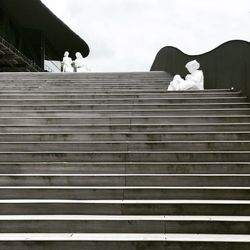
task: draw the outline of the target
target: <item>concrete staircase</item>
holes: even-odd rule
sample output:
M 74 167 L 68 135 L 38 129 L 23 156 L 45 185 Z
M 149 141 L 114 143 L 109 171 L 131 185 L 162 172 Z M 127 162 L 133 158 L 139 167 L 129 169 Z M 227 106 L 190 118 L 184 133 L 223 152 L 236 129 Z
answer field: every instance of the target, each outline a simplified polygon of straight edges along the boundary
M 240 92 L 228 90 L 211 90 L 188 92 L 167 92 L 167 87 L 171 77 L 163 72 L 146 73 L 92 73 L 84 74 L 4 73 L 0 75 L 0 249 L 7 250 L 27 249 L 46 250 L 86 249 L 91 250 L 104 249 L 118 250 L 208 249 L 250 249 L 250 105 Z

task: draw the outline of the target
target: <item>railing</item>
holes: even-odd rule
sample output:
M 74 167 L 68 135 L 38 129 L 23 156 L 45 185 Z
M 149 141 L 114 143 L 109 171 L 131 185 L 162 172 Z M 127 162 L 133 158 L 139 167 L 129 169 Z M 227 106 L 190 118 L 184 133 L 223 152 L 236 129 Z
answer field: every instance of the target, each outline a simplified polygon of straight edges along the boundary
M 45 55 L 45 60 L 50 62 L 53 66 L 55 68 L 59 71 L 57 72 L 61 72 L 61 68 L 56 65 L 53 60 L 46 56 Z M 44 67 L 45 71 L 51 72 L 55 72 L 55 70 L 45 62 L 45 63 Z
M 24 64 L 28 66 L 28 68 L 32 71 L 39 72 L 43 72 L 44 70 L 39 67 L 36 63 L 28 58 L 22 53 L 18 50 L 11 44 L 4 39 L 4 38 L 0 36 L 0 42 L 4 47 L 7 50 L 12 54 L 16 55 Z

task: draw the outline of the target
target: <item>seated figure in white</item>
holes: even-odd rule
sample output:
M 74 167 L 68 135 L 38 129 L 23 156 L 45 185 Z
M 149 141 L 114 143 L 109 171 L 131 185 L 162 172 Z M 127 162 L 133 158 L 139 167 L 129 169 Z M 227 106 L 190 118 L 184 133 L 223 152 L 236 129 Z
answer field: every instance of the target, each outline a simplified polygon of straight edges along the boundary
M 173 79 L 168 88 L 169 91 L 176 91 L 195 90 L 203 90 L 204 88 L 204 76 L 202 71 L 200 69 L 199 71 L 200 65 L 196 60 L 194 60 L 189 62 L 188 62 L 185 67 L 186 67 L 190 74 L 188 74 L 185 78 L 185 80 L 180 77 L 179 75 L 175 75 Z
M 84 72 L 88 71 L 86 65 L 85 67 L 85 62 L 83 57 L 80 52 L 77 52 L 76 54 L 76 58 L 74 62 L 75 71 L 78 72 Z
M 69 58 L 69 53 L 67 50 L 64 54 L 63 60 L 62 63 L 63 68 L 63 72 L 74 72 L 74 68 L 72 66 L 72 60 L 70 56 Z

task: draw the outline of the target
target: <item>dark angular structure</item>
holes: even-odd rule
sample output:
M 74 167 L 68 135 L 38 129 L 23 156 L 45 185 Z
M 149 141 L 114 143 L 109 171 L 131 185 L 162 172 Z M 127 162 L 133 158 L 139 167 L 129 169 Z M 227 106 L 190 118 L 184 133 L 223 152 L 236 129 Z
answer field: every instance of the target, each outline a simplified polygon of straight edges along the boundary
M 85 58 L 89 53 L 89 48 L 86 42 L 83 40 L 59 19 L 39 0 L 30 0 L 26 1 L 14 0 L 0 0 L 0 71 L 42 71 L 44 67 L 44 60 L 61 60 L 64 52 L 70 48 L 73 52 L 80 51 Z
M 233 87 L 238 90 L 242 90 L 244 94 L 250 97 L 250 42 L 238 40 L 233 40 L 223 44 L 211 51 L 200 55 L 188 55 L 176 48 L 169 46 L 162 48 L 158 53 L 151 68 L 151 71 L 166 71 L 172 74 L 172 75 L 179 74 L 183 77 L 188 73 L 185 68 L 185 64 L 189 61 L 196 59 L 200 62 L 201 68 L 204 72 L 205 78 L 205 88 L 212 89 L 219 89 L 223 88 L 227 89 Z

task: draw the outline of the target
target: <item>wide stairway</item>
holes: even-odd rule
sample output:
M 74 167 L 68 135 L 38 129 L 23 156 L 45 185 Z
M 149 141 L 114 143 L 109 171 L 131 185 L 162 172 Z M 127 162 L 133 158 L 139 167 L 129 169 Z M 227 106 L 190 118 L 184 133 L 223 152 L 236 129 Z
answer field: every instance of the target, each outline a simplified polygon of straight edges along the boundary
M 226 249 L 250 249 L 250 105 L 245 97 L 239 92 L 228 90 L 213 90 L 182 92 L 167 92 L 167 87 L 171 78 L 167 73 L 160 72 L 146 73 L 97 73 L 75 74 L 21 73 L 0 73 L 0 249 L 7 250 L 104 250 L 133 250 Z

